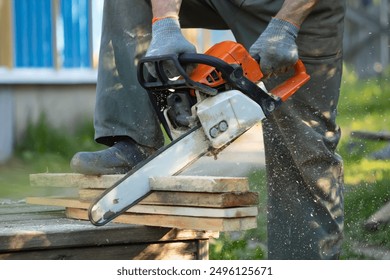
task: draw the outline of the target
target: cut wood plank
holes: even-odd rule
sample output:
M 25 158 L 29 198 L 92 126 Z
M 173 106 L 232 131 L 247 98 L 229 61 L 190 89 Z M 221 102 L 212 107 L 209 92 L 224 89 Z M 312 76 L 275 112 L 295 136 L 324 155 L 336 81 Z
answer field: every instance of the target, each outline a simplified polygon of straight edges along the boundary
M 197 192 L 245 192 L 249 191 L 249 183 L 247 177 L 225 177 L 203 176 L 169 176 L 167 177 L 152 177 L 149 179 L 149 183 L 152 190 L 167 191 Z
M 27 197 L 26 200 L 26 204 L 41 205 L 54 206 L 66 208 L 64 207 L 70 207 L 88 209 L 89 207 L 89 203 L 87 202 L 82 202 L 76 199 L 71 198 L 53 197 Z
M 240 192 L 218 193 L 182 192 L 159 191 L 155 191 L 138 203 L 140 204 L 164 205 L 187 206 L 191 206 L 215 208 L 222 208 L 244 206 L 249 206 L 258 205 L 259 201 L 259 194 L 256 192 Z M 104 191 L 100 189 L 79 189 L 79 200 L 85 202 L 91 202 Z
M 257 216 L 258 212 L 257 206 L 247 207 L 219 208 L 186 207 L 176 206 L 141 205 L 136 205 L 127 210 L 127 213 L 152 214 L 164 215 L 179 216 L 204 217 L 236 218 L 237 217 L 250 217 Z M 83 202 L 74 199 L 41 197 L 27 197 L 27 203 L 34 204 L 44 205 L 61 206 L 69 208 L 73 208 L 88 209 L 90 204 L 87 202 Z
M 200 217 L 223 218 L 251 217 L 257 216 L 258 212 L 258 208 L 254 206 L 252 207 L 244 207 L 222 208 L 211 208 L 191 207 L 169 206 L 145 205 L 136 205 L 128 210 L 127 213 L 149 214 L 153 214 L 171 216 L 181 216 Z
M 101 175 L 103 176 L 86 175 L 74 173 L 39 173 L 37 174 L 30 174 L 30 185 L 33 187 L 64 187 L 85 188 L 106 189 L 110 187 L 124 176 L 123 174 L 115 175 Z
M 183 216 L 179 217 L 175 216 L 155 215 L 145 214 L 138 214 L 126 213 L 119 216 L 112 221 L 116 223 L 133 224 L 163 227 L 168 227 L 184 229 L 220 231 L 224 232 L 229 231 L 238 231 L 251 229 L 257 227 L 257 217 L 233 218 L 214 218 L 192 217 Z M 66 208 L 66 216 L 69 218 L 84 220 L 88 220 L 88 214 L 86 209 Z
M 203 176 L 169 176 L 167 177 L 156 177 L 150 178 L 150 183 L 152 190 L 199 192 L 244 192 L 249 191 L 249 185 L 247 177 L 225 177 Z M 106 189 L 110 187 L 116 182 L 121 179 L 124 175 L 104 175 L 100 176 L 86 175 L 74 173 L 39 173 L 37 174 L 30 174 L 30 185 L 34 187 L 70 187 L 83 188 Z
M 90 188 L 88 189 L 79 189 L 79 197 L 80 201 L 87 202 L 91 202 L 93 201 L 105 191 L 101 189 L 96 189 Z

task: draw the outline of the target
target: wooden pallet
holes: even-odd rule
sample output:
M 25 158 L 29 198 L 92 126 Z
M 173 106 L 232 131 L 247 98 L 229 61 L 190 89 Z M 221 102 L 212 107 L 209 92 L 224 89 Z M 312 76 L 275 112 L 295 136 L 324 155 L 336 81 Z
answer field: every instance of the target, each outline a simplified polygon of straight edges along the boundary
M 152 191 L 150 195 L 118 217 L 113 221 L 121 223 L 198 230 L 223 231 L 236 231 L 245 230 L 257 227 L 258 201 L 258 193 L 250 191 L 247 178 L 241 177 L 180 176 L 171 176 L 169 177 L 154 177 L 149 180 Z M 61 197 L 27 197 L 27 203 L 32 204 L 56 206 L 65 207 L 67 218 L 87 220 L 88 216 L 87 211 L 91 202 L 124 175 L 89 176 L 69 173 L 65 174 L 55 174 L 43 173 L 30 175 L 30 182 L 33 187 L 62 188 L 67 187 L 79 189 L 78 197 L 65 198 Z

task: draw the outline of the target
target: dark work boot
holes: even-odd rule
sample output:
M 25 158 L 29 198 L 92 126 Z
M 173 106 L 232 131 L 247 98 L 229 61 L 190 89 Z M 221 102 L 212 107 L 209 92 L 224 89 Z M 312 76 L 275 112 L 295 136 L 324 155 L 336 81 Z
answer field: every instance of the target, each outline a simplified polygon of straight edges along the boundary
M 151 148 L 138 145 L 134 141 L 128 140 L 130 141 L 121 141 L 116 143 L 112 146 L 104 150 L 93 152 L 79 152 L 74 155 L 70 163 L 71 168 L 74 172 L 89 175 L 119 174 L 124 174 L 131 170 L 137 164 L 151 155 L 156 150 Z

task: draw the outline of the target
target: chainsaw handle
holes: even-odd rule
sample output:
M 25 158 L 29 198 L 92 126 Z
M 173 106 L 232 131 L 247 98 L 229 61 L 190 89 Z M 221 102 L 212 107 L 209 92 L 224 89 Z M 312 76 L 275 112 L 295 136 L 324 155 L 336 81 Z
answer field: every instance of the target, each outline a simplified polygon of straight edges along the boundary
M 310 79 L 310 76 L 306 73 L 306 69 L 302 61 L 298 60 L 296 64 L 294 66 L 294 75 L 282 83 L 271 90 L 270 91 L 273 95 L 278 96 L 283 101 L 285 101 L 292 95 L 303 85 Z
M 191 53 L 192 54 L 169 55 L 141 58 L 138 67 L 138 80 L 141 85 L 150 92 L 167 92 L 167 89 L 193 88 L 211 96 L 217 94 L 218 90 L 207 85 L 192 80 L 181 64 L 203 64 L 211 66 L 221 73 L 222 77 L 226 81 L 235 89 L 239 90 L 260 105 L 265 115 L 269 114 L 284 101 L 295 92 L 310 78 L 306 72 L 305 67 L 301 61 L 298 61 L 294 67 L 296 74 L 269 92 L 274 96 L 265 92 L 255 83 L 247 78 L 244 74 L 242 67 L 230 64 L 219 58 L 205 54 Z M 167 61 L 173 64 L 181 75 L 180 79 L 171 79 L 166 75 L 164 66 Z M 157 77 L 151 80 L 146 73 L 146 64 L 153 65 L 156 71 Z
M 220 72 L 221 72 L 222 76 L 228 76 L 234 71 L 234 67 L 228 63 L 219 58 L 211 56 L 205 54 L 193 53 L 184 53 L 179 56 L 179 62 L 183 64 L 203 64 L 214 67 Z
M 173 54 L 167 54 L 169 55 L 155 56 L 141 58 L 138 67 L 138 80 L 142 87 L 148 90 L 157 91 L 163 91 L 168 88 L 175 89 L 186 88 L 191 87 L 189 88 L 197 89 L 210 95 L 216 95 L 217 91 L 216 89 L 192 80 L 186 72 L 182 65 L 199 63 L 219 67 L 226 69 L 231 66 L 225 62 L 217 58 L 201 54 L 183 54 L 179 55 Z M 166 62 L 172 63 L 179 73 L 182 79 L 172 79 L 166 75 L 164 66 Z M 150 79 L 147 74 L 146 67 L 147 64 L 152 65 L 156 71 L 157 77 L 154 79 Z

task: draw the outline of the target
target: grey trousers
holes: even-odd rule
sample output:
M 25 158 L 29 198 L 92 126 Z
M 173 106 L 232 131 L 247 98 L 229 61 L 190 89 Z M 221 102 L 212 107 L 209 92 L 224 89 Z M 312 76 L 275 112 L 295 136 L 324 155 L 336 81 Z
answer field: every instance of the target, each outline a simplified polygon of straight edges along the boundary
M 339 256 L 343 234 L 343 177 L 342 160 L 335 152 L 340 136 L 340 130 L 336 123 L 337 106 L 341 79 L 343 22 L 345 5 L 344 0 L 329 0 L 320 2 L 301 27 L 297 41 L 301 57 L 312 79 L 267 119 L 263 123 L 263 133 L 266 155 L 268 195 L 268 259 L 335 259 Z M 109 0 L 105 2 L 99 63 L 95 120 L 96 141 L 109 145 L 119 136 L 129 136 L 140 144 L 157 148 L 163 146 L 163 139 L 159 124 L 146 93 L 138 84 L 136 76 L 136 63 L 145 53 L 151 38 L 151 8 L 148 0 Z M 190 27 L 216 29 L 230 29 L 238 42 L 249 48 L 266 27 L 270 19 L 280 8 L 284 1 L 254 0 L 184 0 L 179 14 L 182 28 Z M 275 79 L 267 83 L 269 89 L 281 81 Z

